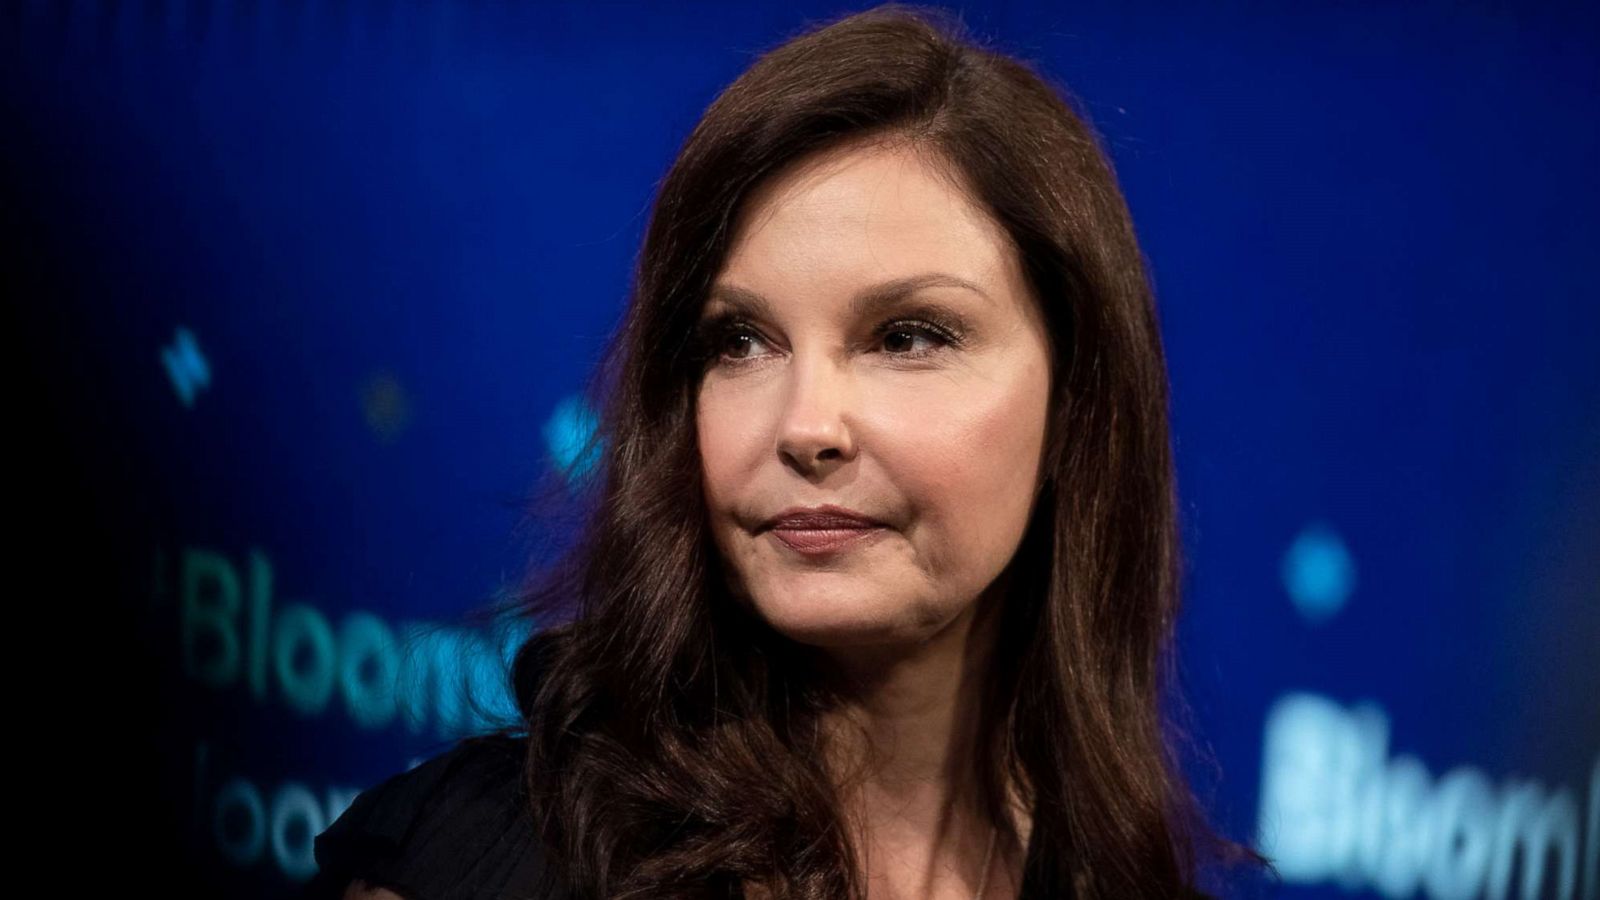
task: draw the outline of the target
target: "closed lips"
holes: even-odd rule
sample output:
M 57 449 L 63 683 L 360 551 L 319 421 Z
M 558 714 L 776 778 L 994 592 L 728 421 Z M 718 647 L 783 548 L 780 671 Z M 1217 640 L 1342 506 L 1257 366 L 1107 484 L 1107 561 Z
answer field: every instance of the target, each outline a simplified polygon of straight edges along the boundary
M 883 535 L 888 530 L 880 523 L 860 516 L 827 512 L 789 513 L 779 518 L 772 530 L 773 537 L 791 550 L 806 557 L 826 557 L 863 545 Z
M 770 520 L 767 527 L 786 530 L 822 530 L 865 529 L 881 527 L 882 523 L 860 514 L 837 508 L 819 508 L 802 510 L 788 510 Z
M 806 520 L 789 520 L 779 523 L 776 527 L 789 530 L 819 530 L 875 527 L 873 524 L 859 519 L 819 518 Z

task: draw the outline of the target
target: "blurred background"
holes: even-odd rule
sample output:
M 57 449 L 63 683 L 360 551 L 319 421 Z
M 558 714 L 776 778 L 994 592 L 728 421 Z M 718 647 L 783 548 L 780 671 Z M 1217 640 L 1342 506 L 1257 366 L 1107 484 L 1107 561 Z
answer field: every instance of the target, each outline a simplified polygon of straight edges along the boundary
M 585 4 L 371 0 L 71 2 L 7 2 L 0 13 L 1 202 L 21 500 L 15 588 L 14 701 L 38 752 L 63 773 L 36 777 L 51 796 L 37 827 L 82 852 L 72 880 L 165 885 L 170 896 L 288 897 L 312 872 L 311 840 L 362 790 L 471 732 L 508 701 L 495 669 L 532 623 L 473 619 L 563 540 L 525 519 L 525 496 L 543 474 L 582 472 L 573 448 L 593 416 L 575 395 L 619 316 L 655 186 L 703 108 L 760 53 L 810 22 L 867 7 L 819 3 Z M 1030 60 L 1075 94 L 1112 155 L 1151 266 L 1169 358 L 1188 574 L 1181 669 L 1199 741 L 1191 774 L 1221 829 L 1275 859 L 1284 897 L 1593 898 L 1600 894 L 1600 182 L 1600 13 L 1593 4 L 971 3 L 953 6 L 977 35 Z

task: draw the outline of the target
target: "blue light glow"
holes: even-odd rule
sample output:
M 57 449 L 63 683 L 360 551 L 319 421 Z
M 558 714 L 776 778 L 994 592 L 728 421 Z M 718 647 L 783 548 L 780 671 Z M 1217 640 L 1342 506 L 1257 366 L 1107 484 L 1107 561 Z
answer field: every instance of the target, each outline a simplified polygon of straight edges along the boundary
M 1285 587 L 1294 605 L 1309 623 L 1318 624 L 1331 618 L 1342 610 L 1353 590 L 1355 581 L 1354 564 L 1344 542 L 1332 527 L 1318 521 L 1305 527 L 1290 546 L 1283 559 L 1281 573 Z
M 569 484 L 575 484 L 586 479 L 592 472 L 599 455 L 599 447 L 591 447 L 586 455 L 585 447 L 592 438 L 597 424 L 596 416 L 578 396 L 568 396 L 558 403 L 544 426 L 543 435 L 550 456 L 565 475 Z
M 201 389 L 208 388 L 211 382 L 211 369 L 192 332 L 188 329 L 180 326 L 176 330 L 172 345 L 162 348 L 160 356 L 170 382 L 185 408 L 192 408 L 196 396 Z

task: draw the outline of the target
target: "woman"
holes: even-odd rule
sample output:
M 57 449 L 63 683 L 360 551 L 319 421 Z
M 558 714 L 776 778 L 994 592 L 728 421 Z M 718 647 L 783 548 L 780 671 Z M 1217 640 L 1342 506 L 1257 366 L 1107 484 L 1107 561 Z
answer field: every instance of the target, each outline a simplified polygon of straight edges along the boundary
M 320 895 L 421 900 L 448 896 L 845 898 L 1192 897 L 1201 862 L 1265 860 L 1209 831 L 1165 739 L 1159 704 L 1169 679 L 1179 571 L 1165 369 L 1151 293 L 1124 200 L 1091 131 L 1047 83 L 1022 63 L 971 44 L 945 16 L 892 4 L 842 19 L 769 51 L 709 106 L 659 189 L 626 318 L 591 394 L 602 414 L 592 516 L 571 554 L 522 596 L 519 611 L 537 621 L 577 598 L 573 621 L 538 633 L 519 651 L 512 679 L 525 723 L 474 739 L 365 793 L 317 842 Z

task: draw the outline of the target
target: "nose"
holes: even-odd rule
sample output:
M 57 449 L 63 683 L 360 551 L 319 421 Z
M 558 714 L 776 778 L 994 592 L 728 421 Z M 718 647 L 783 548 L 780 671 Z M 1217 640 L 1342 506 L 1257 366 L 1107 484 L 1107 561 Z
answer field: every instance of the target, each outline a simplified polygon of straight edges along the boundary
M 827 474 L 855 457 L 855 446 L 851 428 L 848 423 L 851 398 L 850 384 L 833 360 L 819 354 L 812 354 L 809 359 L 797 354 L 790 368 L 791 378 L 777 436 L 778 451 L 787 464 L 809 477 Z

